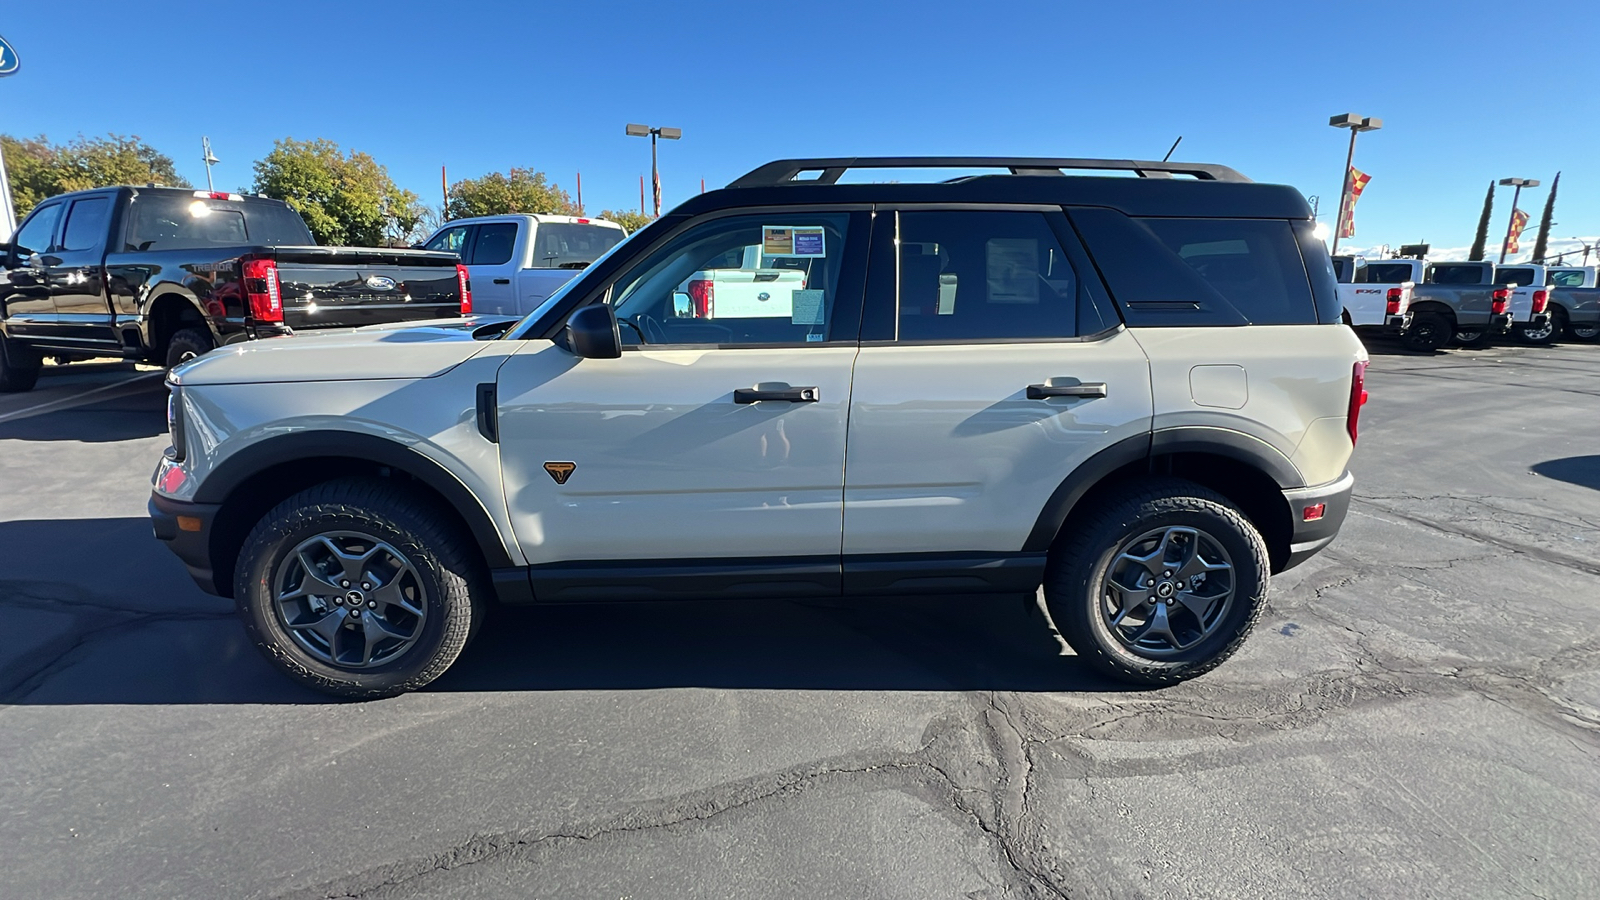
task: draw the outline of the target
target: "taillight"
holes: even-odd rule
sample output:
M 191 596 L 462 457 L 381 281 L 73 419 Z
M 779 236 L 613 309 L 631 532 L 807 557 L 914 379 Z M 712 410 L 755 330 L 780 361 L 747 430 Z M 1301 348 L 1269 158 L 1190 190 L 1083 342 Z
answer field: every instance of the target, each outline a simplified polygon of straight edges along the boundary
M 1511 291 L 1507 289 L 1496 289 L 1492 294 L 1492 314 L 1498 315 L 1506 313 L 1508 308 Z
M 1546 309 L 1548 300 L 1548 292 L 1545 290 L 1538 290 L 1533 293 L 1533 301 L 1532 312 L 1535 314 L 1543 313 Z
M 242 263 L 242 279 L 250 316 L 259 322 L 280 323 L 284 321 L 279 275 L 276 262 L 270 259 L 248 259 Z
M 457 263 L 456 268 L 459 295 L 461 299 L 460 304 L 460 311 L 463 316 L 473 313 L 473 305 L 470 287 L 470 281 L 468 269 L 462 264 Z
M 1365 375 L 1368 365 L 1368 361 L 1359 361 L 1354 364 L 1351 390 L 1347 418 L 1347 429 L 1353 444 L 1358 440 L 1358 423 L 1361 410 L 1368 398 L 1368 393 L 1365 388 Z
M 1401 303 L 1404 291 L 1400 288 L 1390 288 L 1387 292 L 1387 298 L 1386 315 L 1397 315 L 1401 313 Z
M 691 299 L 692 307 L 691 313 L 693 317 L 704 318 L 712 318 L 714 310 L 714 283 L 709 280 L 693 280 L 688 283 L 688 293 Z

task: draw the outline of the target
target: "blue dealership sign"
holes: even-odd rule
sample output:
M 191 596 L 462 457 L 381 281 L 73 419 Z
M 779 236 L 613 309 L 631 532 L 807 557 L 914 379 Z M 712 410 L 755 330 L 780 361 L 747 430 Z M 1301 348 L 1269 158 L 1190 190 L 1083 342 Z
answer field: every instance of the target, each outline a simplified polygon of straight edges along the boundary
M 19 59 L 14 49 L 4 38 L 0 36 L 0 76 L 13 75 L 19 68 Z

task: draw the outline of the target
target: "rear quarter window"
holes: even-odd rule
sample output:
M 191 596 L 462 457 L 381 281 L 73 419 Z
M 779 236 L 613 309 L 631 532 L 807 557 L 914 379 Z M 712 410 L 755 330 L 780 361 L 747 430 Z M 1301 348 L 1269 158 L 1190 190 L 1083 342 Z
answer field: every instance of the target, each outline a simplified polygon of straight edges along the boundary
M 1316 324 L 1320 316 L 1300 238 L 1288 219 L 1130 218 L 1110 209 L 1082 208 L 1071 210 L 1071 216 L 1130 326 L 1156 326 Z M 1315 276 L 1326 283 L 1317 294 L 1334 295 L 1334 272 L 1325 250 L 1316 261 Z

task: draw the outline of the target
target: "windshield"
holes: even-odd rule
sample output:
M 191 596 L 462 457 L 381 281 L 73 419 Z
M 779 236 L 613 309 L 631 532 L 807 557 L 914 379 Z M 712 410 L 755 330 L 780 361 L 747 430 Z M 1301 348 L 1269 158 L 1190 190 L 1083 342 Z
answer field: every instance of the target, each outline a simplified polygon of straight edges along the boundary
M 500 339 L 517 340 L 527 338 L 526 332 L 541 318 L 570 293 L 583 278 L 575 277 L 566 282 L 549 296 L 536 308 L 505 333 Z M 591 264 L 599 263 L 607 259 L 633 240 L 644 228 L 622 237 L 617 243 L 599 255 Z M 616 234 L 623 235 L 619 229 Z
M 316 244 L 302 218 L 285 204 L 261 200 L 221 200 L 202 198 L 174 191 L 141 192 L 130 202 L 131 220 L 124 249 L 129 252 L 203 248 L 213 246 L 248 244 L 270 246 Z
M 620 228 L 578 223 L 541 223 L 536 226 L 534 252 L 530 267 L 580 269 L 586 267 L 623 240 L 626 234 Z

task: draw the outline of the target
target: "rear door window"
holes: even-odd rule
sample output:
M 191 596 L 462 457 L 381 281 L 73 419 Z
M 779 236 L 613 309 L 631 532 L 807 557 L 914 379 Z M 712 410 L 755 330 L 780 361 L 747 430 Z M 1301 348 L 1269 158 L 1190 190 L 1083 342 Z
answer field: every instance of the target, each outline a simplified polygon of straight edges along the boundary
M 516 241 L 518 225 L 513 222 L 484 224 L 480 226 L 467 265 L 502 265 L 510 261 Z
M 101 247 L 106 238 L 110 207 L 110 198 L 102 196 L 75 201 L 69 213 L 61 249 L 65 251 L 77 251 L 92 250 Z

